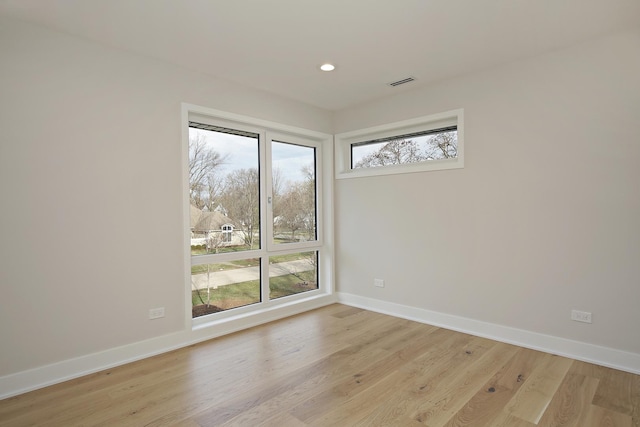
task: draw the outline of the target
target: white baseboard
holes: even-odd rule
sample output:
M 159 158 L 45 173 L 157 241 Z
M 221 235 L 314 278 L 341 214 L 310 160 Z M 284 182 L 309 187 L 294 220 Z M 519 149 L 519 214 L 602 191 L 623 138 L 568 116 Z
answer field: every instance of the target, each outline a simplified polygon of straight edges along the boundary
M 0 399 L 4 399 L 51 385 L 156 355 L 262 324 L 331 304 L 336 302 L 335 294 L 330 296 L 326 294 L 293 304 L 283 304 L 252 316 L 244 316 L 236 318 L 228 318 L 221 322 L 217 322 L 210 327 L 204 326 L 174 333 L 71 359 L 0 377 Z
M 640 375 L 640 354 L 633 353 L 514 328 L 432 311 L 344 293 L 319 297 L 294 305 L 278 307 L 253 316 L 236 319 L 229 319 L 213 328 L 203 327 L 158 337 L 28 370 L 0 377 L 0 400 L 30 391 L 149 357 L 265 323 L 337 302 L 348 305 L 487 338 L 617 369 Z
M 436 326 L 527 348 L 541 351 L 620 370 L 640 375 L 640 354 L 633 353 L 596 345 L 510 327 L 428 310 L 345 293 L 337 293 L 338 302 L 347 305 Z

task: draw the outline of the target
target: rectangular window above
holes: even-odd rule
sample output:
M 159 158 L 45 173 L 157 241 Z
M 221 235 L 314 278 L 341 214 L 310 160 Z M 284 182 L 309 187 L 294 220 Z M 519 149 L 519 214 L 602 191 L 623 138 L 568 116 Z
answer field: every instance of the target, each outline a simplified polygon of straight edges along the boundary
M 463 110 L 455 110 L 449 112 L 336 135 L 336 178 L 350 178 L 460 168 L 464 167 Z

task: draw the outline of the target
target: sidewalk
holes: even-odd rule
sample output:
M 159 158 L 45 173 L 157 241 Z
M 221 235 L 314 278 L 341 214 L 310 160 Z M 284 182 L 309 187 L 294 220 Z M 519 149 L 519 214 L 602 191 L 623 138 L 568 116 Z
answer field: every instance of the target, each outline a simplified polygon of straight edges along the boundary
M 254 280 L 259 280 L 260 272 L 260 267 L 250 267 L 227 270 L 211 272 L 209 274 L 210 284 L 213 288 Z M 314 268 L 308 260 L 296 260 L 269 265 L 269 277 L 275 277 L 312 270 Z M 192 288 L 203 289 L 207 289 L 207 273 L 202 273 L 191 276 Z

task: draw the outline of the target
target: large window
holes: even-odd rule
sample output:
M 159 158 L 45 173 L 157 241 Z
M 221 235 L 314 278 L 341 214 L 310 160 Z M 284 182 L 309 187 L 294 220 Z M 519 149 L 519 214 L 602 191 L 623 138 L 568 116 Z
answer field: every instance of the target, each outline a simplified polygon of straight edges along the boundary
M 304 134 L 284 133 L 261 126 L 193 113 L 188 117 L 188 207 L 190 214 L 189 258 L 191 266 L 190 295 L 193 319 L 261 309 L 269 305 L 305 297 L 327 289 L 321 285 L 322 242 L 321 185 L 322 141 Z
M 457 110 L 449 112 L 336 135 L 336 178 L 351 178 L 378 175 L 460 168 L 464 166 L 463 110 Z

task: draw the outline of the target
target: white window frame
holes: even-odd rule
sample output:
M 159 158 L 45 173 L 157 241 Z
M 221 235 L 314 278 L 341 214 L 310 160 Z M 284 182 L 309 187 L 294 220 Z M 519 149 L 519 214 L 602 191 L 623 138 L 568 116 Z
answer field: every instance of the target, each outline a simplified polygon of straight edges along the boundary
M 272 312 L 288 312 L 292 314 L 335 302 L 333 278 L 333 192 L 331 168 L 333 157 L 332 135 L 190 104 L 182 103 L 182 131 L 184 262 L 185 324 L 195 330 L 236 321 L 244 325 L 248 319 L 272 319 Z M 188 158 L 189 125 L 191 121 L 256 133 L 260 134 L 260 191 L 261 197 L 260 220 L 261 224 L 260 249 L 237 252 L 192 256 L 190 249 L 190 224 Z M 271 178 L 267 164 L 267 149 L 271 146 L 267 142 L 269 138 L 284 142 L 303 143 L 316 148 L 317 230 L 317 241 L 277 245 L 276 249 L 268 241 L 272 233 L 272 219 L 269 215 L 271 208 L 266 199 L 271 196 Z M 261 258 L 261 280 L 262 302 L 232 309 L 210 315 L 192 318 L 191 313 L 191 265 L 225 262 L 247 258 Z M 269 300 L 268 258 L 274 255 L 310 251 L 318 251 L 318 289 Z
M 234 229 L 233 225 L 227 224 L 223 224 L 221 227 L 222 239 L 223 243 L 228 243 L 232 242 Z
M 335 135 L 335 178 L 339 179 L 365 177 L 396 174 L 464 168 L 464 140 L 463 109 L 457 109 L 441 113 L 383 125 L 348 132 Z M 360 143 L 385 138 L 410 134 L 420 132 L 427 132 L 438 129 L 445 128 L 451 126 L 457 126 L 457 158 L 434 160 L 429 160 L 421 162 L 363 168 L 352 168 L 352 145 Z
M 316 152 L 316 162 L 315 166 L 316 180 L 316 240 L 312 240 L 303 242 L 275 244 L 271 238 L 267 239 L 267 249 L 271 252 L 305 252 L 313 250 L 322 246 L 323 241 L 322 198 L 321 196 L 323 187 L 322 182 L 322 145 L 320 141 L 315 141 L 311 139 L 298 136 L 274 132 L 267 132 L 267 138 L 271 143 L 272 141 L 287 143 L 315 148 Z M 268 237 L 274 237 L 273 222 L 273 205 L 269 199 L 268 204 L 266 229 Z M 268 197 L 272 197 L 273 193 L 272 188 L 272 177 L 270 173 L 266 180 Z M 267 144 L 267 159 L 272 159 L 271 144 Z

